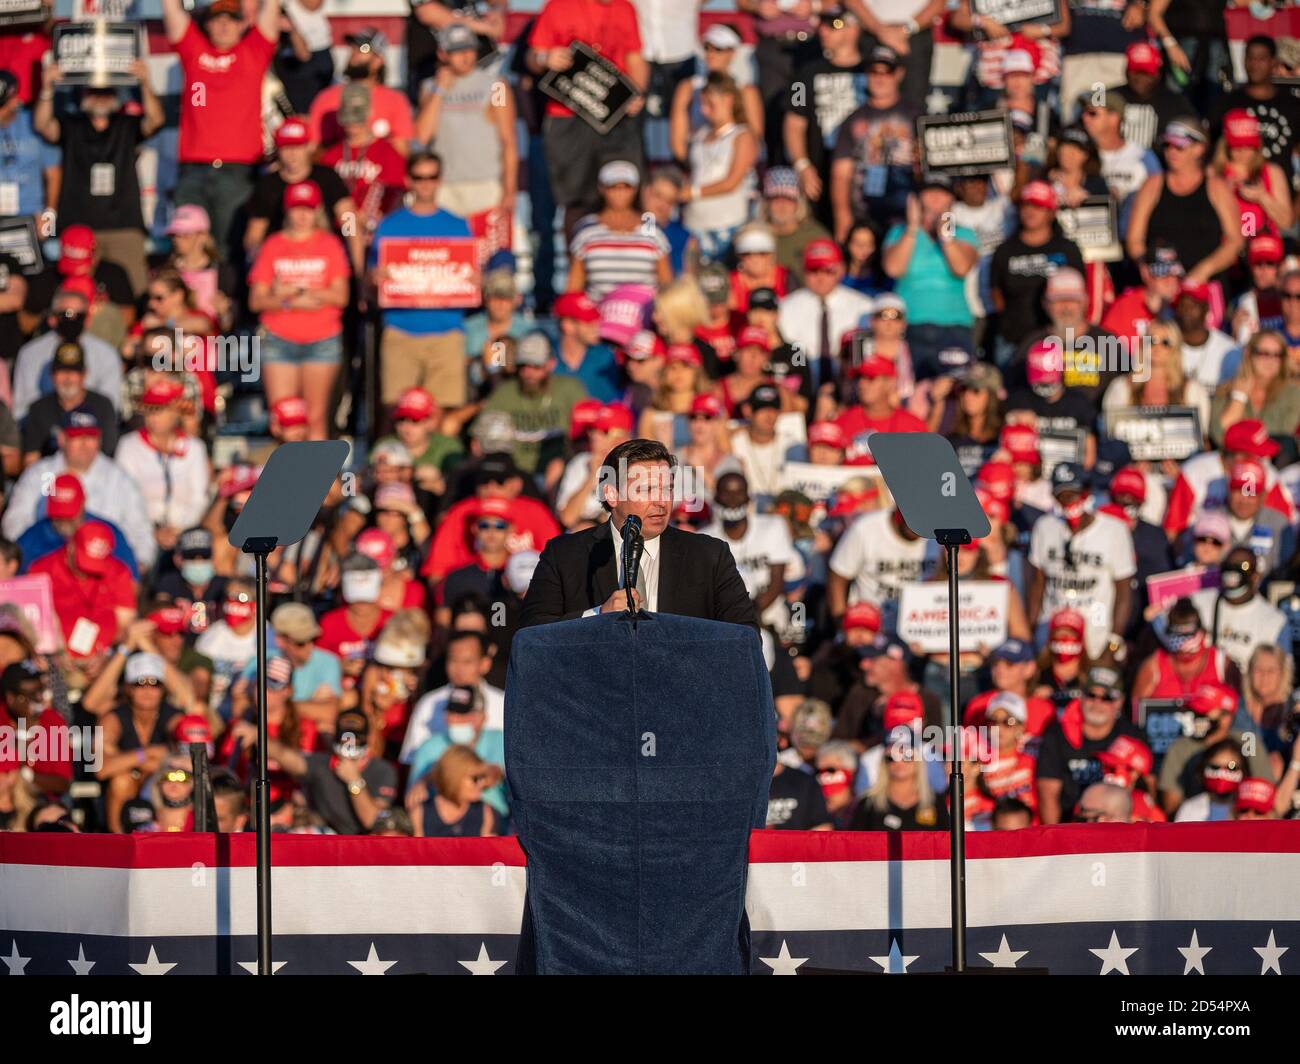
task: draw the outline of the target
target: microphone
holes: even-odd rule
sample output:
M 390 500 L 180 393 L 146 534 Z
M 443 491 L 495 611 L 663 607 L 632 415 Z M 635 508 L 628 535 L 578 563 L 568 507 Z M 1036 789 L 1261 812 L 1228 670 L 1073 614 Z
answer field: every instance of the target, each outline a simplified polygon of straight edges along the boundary
M 642 534 L 642 521 L 638 515 L 629 515 L 626 519 L 622 530 L 623 544 L 623 565 L 624 587 L 627 592 L 628 606 L 627 611 L 629 615 L 634 616 L 637 610 L 634 604 L 632 593 L 636 587 L 639 565 L 644 546 L 644 540 Z

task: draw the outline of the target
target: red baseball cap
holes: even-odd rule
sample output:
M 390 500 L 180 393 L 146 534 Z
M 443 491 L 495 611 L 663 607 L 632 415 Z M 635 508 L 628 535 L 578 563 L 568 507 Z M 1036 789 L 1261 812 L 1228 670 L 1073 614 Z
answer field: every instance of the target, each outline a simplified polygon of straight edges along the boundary
M 600 312 L 595 303 L 584 292 L 571 292 L 558 296 L 553 305 L 553 312 L 556 318 L 567 318 L 585 322 L 594 322 L 600 320 Z
M 1067 607 L 1057 611 L 1050 617 L 1048 628 L 1049 632 L 1061 629 L 1066 629 L 1081 635 L 1086 631 L 1086 625 L 1083 615 L 1078 611 Z
M 1127 67 L 1129 71 L 1155 75 L 1159 73 L 1162 68 L 1163 62 L 1160 52 L 1150 43 L 1143 41 L 1139 41 L 1130 45 L 1126 51 Z
M 1184 281 L 1181 285 L 1179 291 L 1179 298 L 1185 297 L 1193 299 L 1208 306 L 1210 302 L 1210 285 L 1205 282 L 1190 282 Z
M 284 428 L 308 424 L 308 414 L 306 402 L 301 396 L 288 396 L 280 399 L 272 406 L 272 414 L 279 427 Z
M 1134 466 L 1127 466 L 1117 471 L 1112 478 L 1109 489 L 1111 497 L 1122 496 L 1136 499 L 1140 502 L 1144 502 L 1146 497 L 1146 479 L 1144 474 Z
M 581 438 L 585 432 L 596 425 L 605 406 L 600 400 L 588 398 L 575 403 L 571 410 L 570 431 L 570 438 L 576 440 Z
M 745 327 L 741 330 L 737 339 L 737 347 L 757 346 L 769 354 L 772 348 L 767 330 L 759 326 L 750 325 Z
M 822 445 L 842 449 L 846 448 L 847 444 L 846 433 L 836 421 L 816 421 L 807 429 L 807 440 L 810 445 Z
M 1153 765 L 1153 755 L 1149 746 L 1141 741 L 1128 736 L 1121 735 L 1114 740 L 1108 748 L 1097 755 L 1098 761 L 1107 766 L 1125 769 L 1137 776 L 1144 776 L 1151 772 Z
M 179 381 L 167 378 L 160 378 L 153 381 L 145 390 L 140 401 L 142 407 L 166 407 L 179 400 L 183 393 L 183 387 Z
M 883 717 L 884 728 L 889 732 L 901 725 L 909 725 L 919 717 L 924 716 L 924 704 L 920 695 L 911 691 L 898 691 L 888 697 L 884 710 Z
M 187 612 L 178 606 L 165 606 L 149 614 L 147 619 L 152 622 L 158 633 L 166 635 L 173 635 L 184 631 L 187 625 Z
M 1231 467 L 1229 479 L 1230 490 L 1237 490 L 1244 487 L 1249 487 L 1254 494 L 1262 495 L 1266 479 L 1265 471 L 1261 462 L 1253 458 L 1237 459 Z
M 1220 713 L 1235 713 L 1237 706 L 1237 697 L 1232 688 L 1216 683 L 1207 683 L 1201 685 L 1187 702 L 1189 706 L 1196 714 L 1205 715 Z
M 1225 114 L 1223 122 L 1225 140 L 1228 148 L 1245 147 L 1260 148 L 1262 143 L 1261 131 L 1257 117 L 1245 109 L 1232 109 Z
M 210 726 L 206 718 L 196 713 L 183 715 L 178 722 L 175 731 L 175 737 L 178 742 L 183 743 L 196 742 L 207 743 L 212 741 L 212 735 Z
M 711 418 L 721 417 L 724 412 L 721 401 L 714 395 L 710 393 L 702 393 L 695 396 L 691 403 L 690 416 L 703 416 Z
M 112 533 L 108 527 L 101 522 L 91 521 L 83 524 L 75 531 L 73 538 L 74 558 L 78 569 L 90 575 L 103 575 L 109 568 L 114 542 Z
M 829 239 L 822 238 L 811 241 L 804 250 L 803 263 L 805 271 L 813 271 L 836 265 L 843 264 L 843 255 L 838 245 Z
M 356 538 L 355 545 L 357 552 L 372 558 L 382 568 L 386 568 L 391 565 L 396 556 L 396 547 L 390 535 L 381 529 L 377 528 L 371 528 L 364 531 Z
M 91 272 L 96 244 L 95 232 L 87 225 L 76 224 L 66 227 L 60 236 L 60 257 L 58 263 L 58 273 L 65 275 L 86 275 Z
M 1247 777 L 1242 780 L 1237 789 L 1235 805 L 1237 810 L 1248 810 L 1267 814 L 1273 810 L 1276 796 L 1276 789 L 1270 781 L 1256 777 Z
M 696 366 L 702 366 L 702 357 L 698 349 L 694 344 L 685 343 L 669 344 L 666 358 L 670 362 L 684 362 Z
M 1010 508 L 1006 499 L 996 496 L 983 487 L 975 487 L 976 497 L 985 513 L 991 521 L 995 521 L 1004 524 L 1010 520 Z
M 1271 458 L 1277 455 L 1280 448 L 1278 443 L 1272 439 L 1263 423 L 1255 419 L 1245 419 L 1235 423 L 1225 431 L 1223 451 L 1227 453 L 1243 453 L 1260 458 Z
M 852 629 L 864 629 L 878 633 L 882 625 L 882 619 L 880 610 L 874 603 L 863 601 L 848 606 L 842 620 L 842 629 L 847 632 Z
M 490 516 L 502 517 L 512 522 L 514 521 L 514 511 L 510 500 L 498 497 L 489 497 L 478 500 L 478 504 L 473 511 L 475 517 Z
M 839 517 L 855 513 L 865 504 L 877 498 L 879 494 L 879 488 L 873 487 L 857 492 L 840 490 L 835 494 L 833 503 L 828 510 L 828 517 Z
M 274 142 L 277 147 L 294 146 L 304 146 L 310 144 L 312 139 L 310 129 L 307 120 L 298 116 L 291 116 L 286 118 L 276 130 L 274 136 Z
M 66 520 L 77 516 L 83 511 L 85 504 L 85 494 L 83 486 L 75 474 L 65 473 L 55 477 L 52 488 L 47 500 L 46 516 L 52 520 Z
M 1252 265 L 1262 263 L 1281 263 L 1285 255 L 1283 243 L 1279 238 L 1270 234 L 1262 234 L 1252 239 L 1248 246 L 1248 262 Z
M 853 371 L 853 376 L 874 379 L 885 377 L 895 377 L 897 373 L 896 363 L 892 359 L 879 355 L 872 355 L 855 367 Z
M 1014 494 L 1015 486 L 1015 470 L 1010 462 L 988 461 L 977 472 L 977 482 L 986 489 L 993 498 L 1008 503 Z M 1033 461 L 1037 459 L 1036 450 Z
M 999 444 L 1010 454 L 1012 462 L 1035 462 L 1040 459 L 1037 429 L 1032 426 L 1021 424 L 1005 425 L 1000 434 Z
M 422 421 L 432 416 L 437 411 L 437 405 L 432 395 L 426 389 L 418 387 L 412 387 L 401 393 L 397 401 L 393 415 L 395 420 L 411 420 Z
M 1047 181 L 1035 180 L 1024 185 L 1019 196 L 1019 203 L 1032 205 L 1053 211 L 1057 210 L 1058 202 L 1056 194 L 1052 186 Z
M 313 181 L 308 180 L 295 183 L 286 187 L 283 199 L 283 205 L 285 209 L 298 208 L 307 208 L 312 209 L 319 208 L 323 202 L 320 187 Z
M 611 402 L 602 406 L 597 415 L 595 426 L 599 431 L 606 432 L 619 430 L 631 433 L 634 425 L 634 413 L 627 405 L 617 402 Z
M 1026 375 L 1027 381 L 1031 386 L 1042 383 L 1060 383 L 1064 378 L 1064 360 L 1061 348 L 1046 341 L 1038 341 L 1027 352 Z

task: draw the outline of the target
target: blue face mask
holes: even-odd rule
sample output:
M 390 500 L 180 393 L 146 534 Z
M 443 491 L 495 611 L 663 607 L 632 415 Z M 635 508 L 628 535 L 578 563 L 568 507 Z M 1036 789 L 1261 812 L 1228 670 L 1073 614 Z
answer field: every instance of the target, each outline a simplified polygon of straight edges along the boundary
M 189 561 L 181 564 L 181 575 L 187 583 L 193 586 L 202 586 L 210 582 L 214 575 L 214 564 L 210 561 Z
M 472 746 L 475 740 L 475 728 L 473 724 L 465 723 L 451 723 L 448 727 L 448 737 L 453 744 Z

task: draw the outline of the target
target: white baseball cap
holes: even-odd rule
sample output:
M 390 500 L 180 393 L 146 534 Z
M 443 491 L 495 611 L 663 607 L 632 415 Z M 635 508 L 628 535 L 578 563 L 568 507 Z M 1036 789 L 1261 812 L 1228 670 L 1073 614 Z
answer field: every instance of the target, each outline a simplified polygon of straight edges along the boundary
M 164 662 L 160 655 L 151 653 L 137 652 L 128 658 L 125 669 L 125 682 L 129 685 L 133 685 L 142 681 L 152 679 L 161 683 L 164 677 Z
M 736 31 L 729 26 L 721 23 L 713 23 L 702 37 L 702 43 L 721 50 L 730 50 L 740 47 L 742 40 Z
M 736 254 L 764 253 L 771 254 L 776 252 L 776 243 L 772 234 L 764 228 L 752 228 L 740 234 L 735 241 L 734 245 Z
M 601 187 L 608 187 L 620 184 L 626 184 L 635 187 L 640 184 L 640 173 L 637 167 L 632 162 L 621 160 L 616 160 L 605 163 L 598 172 L 598 182 Z

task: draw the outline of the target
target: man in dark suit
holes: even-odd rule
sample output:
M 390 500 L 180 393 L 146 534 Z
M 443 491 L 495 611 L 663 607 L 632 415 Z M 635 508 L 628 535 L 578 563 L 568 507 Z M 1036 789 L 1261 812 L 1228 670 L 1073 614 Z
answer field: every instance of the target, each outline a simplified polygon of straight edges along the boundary
M 622 588 L 622 528 L 629 514 L 640 516 L 645 545 L 633 598 L 638 608 L 758 627 L 757 615 L 727 545 L 719 540 L 669 527 L 676 457 L 657 441 L 633 439 L 618 445 L 605 457 L 597 487 L 610 520 L 589 529 L 552 538 L 543 550 L 524 602 L 521 627 L 627 609 L 627 591 Z

